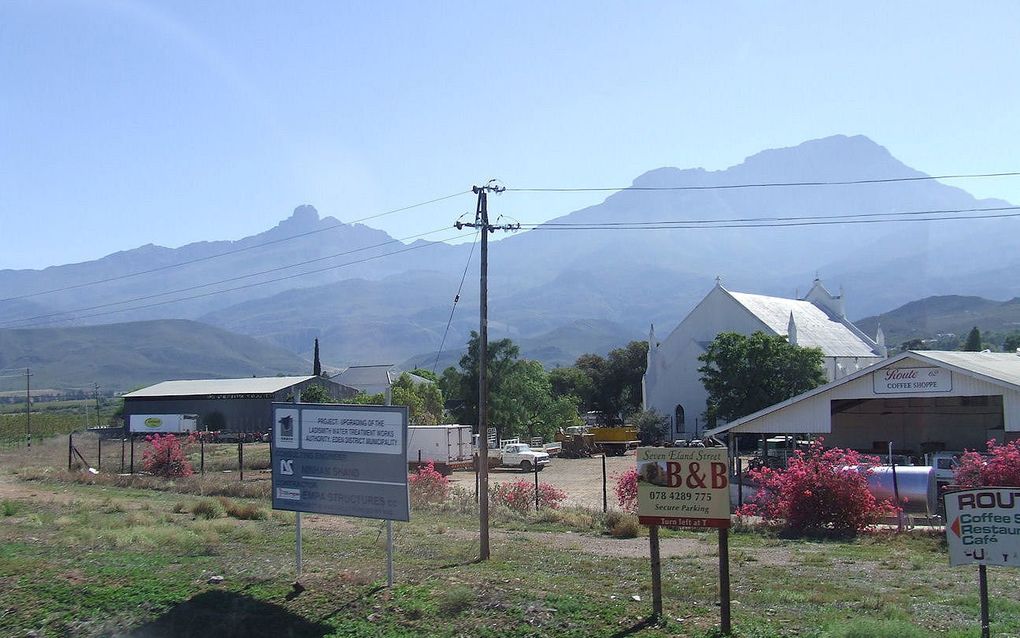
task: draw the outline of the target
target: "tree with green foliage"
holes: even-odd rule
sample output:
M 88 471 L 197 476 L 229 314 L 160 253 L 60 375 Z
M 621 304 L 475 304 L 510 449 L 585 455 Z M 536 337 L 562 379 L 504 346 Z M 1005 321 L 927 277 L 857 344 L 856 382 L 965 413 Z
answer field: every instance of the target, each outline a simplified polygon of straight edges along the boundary
M 790 344 L 784 335 L 768 335 L 760 331 L 748 336 L 731 332 L 719 333 L 699 359 L 704 365 L 699 368 L 701 379 L 708 393 L 706 420 L 713 426 L 718 418 L 729 422 L 785 400 L 825 383 L 826 379 L 822 364 L 824 356 L 819 348 L 805 348 Z
M 407 406 L 409 410 L 409 423 L 416 425 L 437 425 L 443 421 L 444 402 L 442 394 L 437 384 L 424 382 L 420 383 L 414 382 L 409 374 L 405 372 L 394 382 L 391 388 L 391 404 Z
M 1007 336 L 1006 336 L 1003 342 L 1002 349 L 1005 352 L 1014 352 L 1018 349 L 1020 349 L 1020 333 L 1013 333 Z
M 454 413 L 460 424 L 478 424 L 479 399 L 478 390 L 480 347 L 480 338 L 477 332 L 472 331 L 468 344 L 468 352 L 460 358 L 460 372 L 451 367 L 444 371 L 444 377 L 440 384 L 445 396 L 462 399 L 463 403 Z M 488 362 L 487 369 L 488 373 L 490 397 L 498 391 L 500 381 L 507 377 L 519 355 L 519 348 L 509 338 L 489 342 L 487 350 Z M 490 411 L 490 423 L 495 423 L 491 419 Z
M 979 352 L 983 349 L 982 346 L 981 335 L 979 330 L 975 325 L 970 331 L 967 336 L 963 350 L 970 352 Z
M 647 341 L 632 341 L 625 347 L 613 349 L 606 358 L 590 353 L 581 355 L 576 361 L 574 366 L 556 374 L 554 392 L 562 395 L 573 393 L 579 400 L 582 411 L 598 410 L 614 421 L 640 410 L 642 397 L 641 386 L 647 358 Z
M 436 373 L 431 370 L 420 368 L 416 368 L 411 370 L 411 374 L 430 380 L 434 382 L 438 382 L 439 378 Z
M 548 373 L 553 397 L 572 397 L 574 402 L 578 405 L 581 411 L 586 412 L 592 409 L 592 404 L 596 391 L 595 383 L 592 377 L 583 370 L 575 366 L 555 368 Z
M 302 403 L 335 403 L 335 401 L 327 389 L 318 383 L 313 383 L 300 390 L 300 398 Z
M 559 428 L 581 424 L 575 401 L 567 397 L 554 397 L 549 377 L 539 362 L 528 360 L 517 360 L 509 370 L 505 378 L 500 379 L 491 397 L 493 424 L 498 426 L 502 438 L 513 436 L 525 438 L 540 436 L 550 441 Z
M 658 445 L 664 442 L 669 431 L 669 419 L 654 410 L 646 410 L 636 413 L 632 418 L 631 423 L 638 429 L 639 437 L 643 445 Z

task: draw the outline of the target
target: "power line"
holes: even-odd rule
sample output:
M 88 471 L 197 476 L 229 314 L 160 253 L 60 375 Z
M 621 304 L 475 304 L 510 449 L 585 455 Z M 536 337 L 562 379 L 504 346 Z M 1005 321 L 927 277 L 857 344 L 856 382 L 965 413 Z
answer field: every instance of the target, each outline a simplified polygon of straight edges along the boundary
M 178 302 L 187 301 L 278 282 L 304 276 L 341 268 L 412 251 L 442 245 L 442 242 L 454 239 L 458 236 L 451 236 L 440 239 L 436 242 L 410 247 L 384 254 L 376 255 L 353 261 L 267 280 L 180 298 L 151 303 L 139 306 L 59 319 L 51 319 L 39 323 L 53 323 L 57 322 L 91 318 L 132 311 L 145 309 Z M 17 328 L 30 328 L 40 324 L 25 326 L 17 326 Z
M 25 322 L 79 312 L 83 312 L 157 298 L 163 296 L 181 293 L 258 276 L 339 257 L 417 238 L 448 230 L 448 228 L 442 228 L 399 239 L 393 239 L 377 244 L 283 266 L 220 280 L 123 300 L 68 310 L 0 322 L 0 325 L 7 325 Z
M 960 211 L 918 211 L 899 213 L 882 213 L 887 217 L 873 218 L 860 218 L 867 215 L 833 216 L 829 218 L 802 217 L 788 218 L 784 221 L 774 221 L 770 218 L 761 218 L 761 222 L 753 218 L 741 219 L 641 222 L 569 223 L 522 224 L 523 228 L 540 231 L 589 230 L 646 230 L 701 229 L 706 230 L 732 228 L 775 228 L 851 224 L 859 224 L 935 222 L 957 220 L 976 220 L 1020 217 L 1020 212 L 974 215 L 952 214 L 941 217 L 941 213 L 967 212 L 967 208 Z M 989 210 L 1007 210 L 1020 211 L 1020 207 L 1003 207 Z M 911 216 L 940 214 L 940 216 Z M 907 218 L 900 215 L 912 215 Z M 983 209 L 972 209 L 978 211 Z
M 475 245 L 480 232 L 476 231 L 465 267 L 451 308 L 451 312 L 444 333 L 433 367 L 432 372 L 436 372 L 441 355 L 444 349 L 446 340 L 451 326 L 456 307 L 459 301 L 473 255 Z
M 252 245 L 229 250 L 219 253 L 153 268 L 72 285 L 42 291 L 4 298 L 0 298 L 0 302 L 17 300 L 96 285 L 180 267 L 281 243 L 335 229 L 347 225 L 351 225 L 439 202 L 470 193 L 472 191 L 464 191 L 371 215 L 347 222 L 342 222 L 326 227 Z
M 686 224 L 710 224 L 728 222 L 780 222 L 789 221 L 884 217 L 963 213 L 970 212 L 991 212 L 1020 210 L 1020 206 L 1003 206 L 1003 207 L 939 209 L 912 211 L 892 211 L 868 213 L 844 213 L 824 215 L 801 215 L 713 219 L 665 220 L 642 222 L 558 222 L 526 223 L 525 226 L 533 227 L 546 226 L 576 226 L 580 225 L 623 226 L 667 224 L 681 223 Z
M 857 185 L 956 179 L 994 178 L 1020 176 L 1020 171 L 992 173 L 938 175 L 932 176 L 925 175 L 908 177 L 826 181 L 767 182 L 757 183 L 746 183 L 715 185 L 665 186 L 651 186 L 601 187 L 507 188 L 507 192 L 548 192 L 552 193 L 575 192 L 643 191 L 688 191 L 783 187 Z

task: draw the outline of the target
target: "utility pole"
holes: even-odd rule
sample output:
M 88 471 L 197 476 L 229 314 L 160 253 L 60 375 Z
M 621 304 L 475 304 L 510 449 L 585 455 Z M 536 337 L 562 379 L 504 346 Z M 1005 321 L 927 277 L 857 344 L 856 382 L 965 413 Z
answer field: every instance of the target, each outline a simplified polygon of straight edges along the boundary
M 31 404 L 30 381 L 31 376 L 30 368 L 26 367 L 25 371 L 26 379 L 26 421 L 27 443 L 27 447 L 31 449 Z
M 520 224 L 497 226 L 489 224 L 487 205 L 487 196 L 488 192 L 501 193 L 506 189 L 491 181 L 483 186 L 473 186 L 471 191 L 477 195 L 476 215 L 474 223 L 455 222 L 455 226 L 458 230 L 466 227 L 479 229 L 480 235 L 480 317 L 479 340 L 479 416 L 478 421 L 479 453 L 478 457 L 479 471 L 480 540 L 480 560 L 488 560 L 490 556 L 489 529 L 488 458 L 488 387 L 487 304 L 488 234 L 497 230 L 519 230 Z
M 100 413 L 100 398 L 99 394 L 100 386 L 97 382 L 94 382 L 95 405 L 96 419 L 96 426 L 99 427 L 101 426 L 99 417 Z

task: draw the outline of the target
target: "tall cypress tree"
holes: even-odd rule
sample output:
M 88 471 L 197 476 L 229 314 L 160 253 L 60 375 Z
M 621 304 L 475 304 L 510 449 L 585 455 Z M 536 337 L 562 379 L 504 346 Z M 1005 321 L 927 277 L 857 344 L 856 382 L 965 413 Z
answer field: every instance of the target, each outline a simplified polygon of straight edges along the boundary
M 322 376 L 322 371 L 319 353 L 319 343 L 317 337 L 314 342 L 314 350 L 313 373 L 316 376 Z
M 981 336 L 978 328 L 975 326 L 970 331 L 965 342 L 964 351 L 975 352 L 980 352 L 982 349 L 982 345 Z

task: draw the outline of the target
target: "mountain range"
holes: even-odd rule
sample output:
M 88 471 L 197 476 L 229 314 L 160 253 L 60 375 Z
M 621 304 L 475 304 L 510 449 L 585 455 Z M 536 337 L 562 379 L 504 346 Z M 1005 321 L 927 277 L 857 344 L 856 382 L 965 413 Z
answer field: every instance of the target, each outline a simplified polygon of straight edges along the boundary
M 726 170 L 656 168 L 634 179 L 634 189 L 612 193 L 602 202 L 490 244 L 490 337 L 512 337 L 525 354 L 552 366 L 566 364 L 585 351 L 601 352 L 646 334 L 650 323 L 666 335 L 711 288 L 718 275 L 729 289 L 785 296 L 806 292 L 817 273 L 832 288 L 843 288 L 851 318 L 876 315 L 918 298 L 936 295 L 968 295 L 1001 299 L 1020 296 L 1019 257 L 1011 247 L 1016 219 L 973 219 L 973 213 L 931 212 L 914 218 L 968 216 L 965 220 L 877 223 L 875 217 L 857 217 L 850 223 L 823 226 L 827 216 L 1000 208 L 1010 204 L 998 199 L 976 199 L 964 190 L 932 180 L 728 188 L 733 185 L 876 180 L 925 177 L 867 137 L 839 135 L 761 152 Z M 363 363 L 426 363 L 435 361 L 471 246 L 421 241 L 404 245 L 382 231 L 320 215 L 306 204 L 271 230 L 237 241 L 208 241 L 172 248 L 149 245 L 119 252 L 94 261 L 35 270 L 0 270 L 0 327 L 39 326 L 68 315 L 46 316 L 72 310 L 70 325 L 172 318 L 195 320 L 259 339 L 309 359 L 314 338 L 320 338 L 323 363 L 335 366 Z M 439 365 L 455 361 L 477 323 L 476 258 L 460 296 Z M 795 226 L 725 221 L 808 216 Z M 628 231 L 603 224 L 648 224 L 653 229 Z M 568 229 L 560 224 L 601 225 L 593 230 Z M 683 228 L 667 229 L 662 222 L 687 221 Z M 492 196 L 489 209 L 497 210 L 503 200 Z M 166 304 L 159 302 L 190 296 L 188 300 Z

